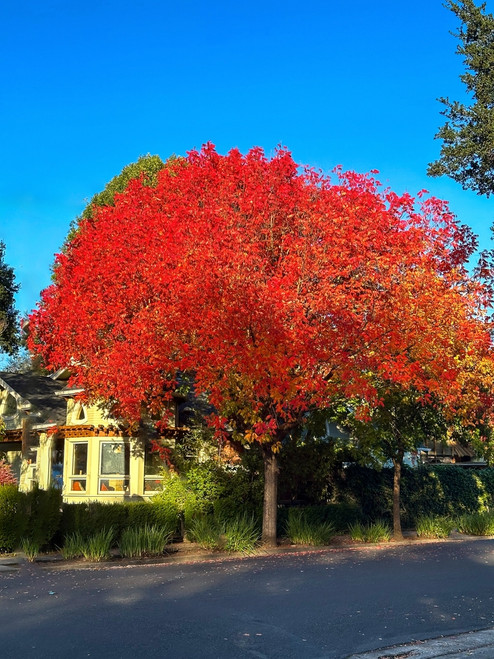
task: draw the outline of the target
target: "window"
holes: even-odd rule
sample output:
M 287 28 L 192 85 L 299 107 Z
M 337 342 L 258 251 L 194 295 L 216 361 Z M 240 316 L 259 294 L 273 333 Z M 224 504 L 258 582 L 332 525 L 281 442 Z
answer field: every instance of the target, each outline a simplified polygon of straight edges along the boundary
M 9 392 L 6 397 L 4 404 L 3 411 L 3 415 L 8 416 L 14 416 L 17 412 L 17 402 L 14 396 Z
M 129 444 L 122 441 L 116 441 L 112 442 L 102 442 L 100 446 L 100 462 L 99 485 L 99 492 L 128 492 L 129 488 L 129 467 L 130 451 Z
M 144 492 L 146 493 L 160 491 L 163 486 L 163 471 L 164 465 L 162 460 L 158 451 L 152 451 L 151 446 L 147 444 L 145 451 L 144 478 Z
M 72 416 L 73 423 L 79 423 L 81 424 L 87 421 L 87 415 L 85 407 L 80 403 L 76 403 L 73 409 Z
M 72 458 L 70 482 L 70 492 L 86 492 L 87 488 L 87 470 L 88 450 L 88 446 L 87 442 L 80 442 L 72 444 Z

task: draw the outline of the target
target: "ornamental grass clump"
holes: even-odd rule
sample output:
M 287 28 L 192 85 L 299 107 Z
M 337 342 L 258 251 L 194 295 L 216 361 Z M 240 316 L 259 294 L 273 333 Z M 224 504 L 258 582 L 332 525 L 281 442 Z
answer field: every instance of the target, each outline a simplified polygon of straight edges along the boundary
M 356 542 L 374 543 L 387 542 L 391 539 L 392 532 L 388 523 L 382 520 L 378 520 L 369 524 L 365 525 L 360 522 L 356 522 L 348 527 L 349 532 L 352 540 Z
M 23 538 L 21 542 L 21 548 L 29 562 L 34 562 L 39 554 L 40 550 L 40 543 L 34 539 L 28 538 Z
M 76 531 L 67 535 L 64 540 L 64 546 L 60 548 L 61 555 L 64 559 L 68 560 L 82 557 L 84 553 L 85 540 L 80 532 Z
M 229 519 L 220 519 L 209 516 L 200 516 L 192 520 L 187 531 L 189 539 L 204 548 L 212 551 L 249 552 L 253 550 L 259 542 L 260 532 L 255 516 L 240 515 Z
M 494 512 L 486 511 L 487 512 L 476 513 L 464 515 L 459 518 L 457 527 L 459 532 L 465 534 L 479 536 L 485 536 L 494 535 Z
M 173 537 L 174 529 L 163 527 L 156 525 L 143 525 L 145 526 L 134 528 L 127 528 L 122 533 L 119 545 L 120 553 L 123 557 L 136 558 L 147 555 L 151 556 L 160 555 L 163 553 L 166 546 Z
M 334 524 L 331 522 L 316 522 L 308 519 L 302 510 L 290 509 L 289 511 L 285 529 L 287 537 L 294 544 L 310 545 L 314 546 L 330 544 L 335 535 L 336 531 Z
M 108 559 L 110 556 L 110 551 L 114 538 L 114 530 L 112 526 L 108 529 L 104 529 L 84 540 L 82 547 L 82 552 L 85 559 L 94 562 L 99 562 Z
M 423 515 L 418 518 L 416 522 L 416 531 L 418 537 L 429 539 L 440 538 L 447 538 L 449 536 L 456 526 L 455 521 L 449 517 L 445 516 L 441 516 Z
M 259 540 L 260 532 L 255 517 L 244 514 L 225 521 L 223 525 L 223 532 L 225 540 L 225 550 L 232 552 L 250 552 L 255 548 Z

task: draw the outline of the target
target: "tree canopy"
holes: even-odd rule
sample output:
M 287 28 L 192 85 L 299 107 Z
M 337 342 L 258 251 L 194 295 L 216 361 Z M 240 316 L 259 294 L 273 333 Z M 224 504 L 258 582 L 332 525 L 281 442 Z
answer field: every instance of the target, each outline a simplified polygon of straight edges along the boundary
M 335 180 L 311 169 L 300 169 L 286 150 L 280 148 L 270 160 L 256 147 L 243 156 L 237 149 L 222 157 L 210 144 L 159 171 L 155 187 L 145 186 L 140 179 L 131 180 L 124 192 L 115 195 L 114 204 L 95 208 L 93 218 L 81 218 L 78 231 L 57 261 L 57 277 L 30 318 L 30 346 L 53 369 L 72 364 L 74 385 L 83 387 L 89 399 L 106 401 L 116 414 L 135 421 L 146 410 L 157 413 L 176 385 L 178 373 L 193 372 L 196 391 L 206 392 L 217 412 L 210 420 L 217 433 L 261 446 L 265 467 L 264 541 L 276 541 L 277 454 L 286 438 L 313 408 L 330 406 L 335 396 L 362 399 L 368 407 L 382 404 L 376 381 L 416 392 L 419 398 L 434 395 L 445 407 L 464 408 L 477 405 L 490 370 L 491 340 L 483 313 L 490 300 L 487 291 L 468 275 L 465 265 L 476 245 L 469 231 L 458 225 L 444 202 L 383 191 L 373 177 L 337 171 Z
M 15 308 L 15 301 L 14 297 L 19 288 L 15 281 L 14 269 L 4 262 L 5 246 L 3 242 L 0 242 L 0 350 L 12 355 L 17 351 L 19 344 L 18 319 L 18 314 Z
M 494 15 L 485 13 L 486 3 L 477 4 L 472 0 L 464 0 L 455 3 L 451 0 L 445 4 L 461 21 L 461 26 L 456 36 L 461 40 L 456 52 L 463 56 L 466 71 L 460 77 L 471 100 L 470 104 L 454 101 L 444 98 L 439 99 L 445 107 L 442 113 L 447 119 L 436 135 L 436 139 L 443 140 L 439 159 L 429 165 L 428 174 L 432 176 L 440 176 L 446 174 L 462 185 L 463 189 L 471 189 L 481 194 L 488 196 L 494 192 Z

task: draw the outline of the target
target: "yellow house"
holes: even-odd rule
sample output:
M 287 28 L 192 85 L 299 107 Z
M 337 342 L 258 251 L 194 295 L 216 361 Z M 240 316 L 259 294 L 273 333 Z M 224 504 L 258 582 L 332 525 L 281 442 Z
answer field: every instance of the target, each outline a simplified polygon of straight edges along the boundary
M 103 409 L 95 405 L 87 406 L 79 400 L 80 390 L 67 387 L 69 371 L 63 370 L 48 377 L 26 374 L 12 374 L 0 373 L 0 414 L 5 426 L 0 442 L 0 458 L 3 454 L 12 465 L 21 490 L 30 490 L 36 482 L 43 490 L 53 486 L 61 488 L 65 502 L 76 502 L 92 500 L 112 502 L 150 498 L 161 488 L 163 464 L 158 453 L 152 451 L 152 423 L 141 425 L 138 436 L 134 436 L 117 424 L 115 420 L 108 417 Z M 186 431 L 178 426 L 178 398 L 171 405 L 170 423 L 161 440 L 170 446 Z

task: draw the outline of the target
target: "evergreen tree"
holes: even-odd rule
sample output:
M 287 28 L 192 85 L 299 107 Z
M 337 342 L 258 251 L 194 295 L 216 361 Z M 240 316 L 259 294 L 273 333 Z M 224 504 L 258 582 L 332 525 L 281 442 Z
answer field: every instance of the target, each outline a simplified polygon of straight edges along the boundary
M 482 195 L 488 196 L 494 192 L 494 16 L 486 11 L 486 2 L 477 6 L 473 0 L 465 0 L 454 2 L 450 0 L 446 5 L 461 21 L 461 27 L 455 35 L 461 40 L 456 52 L 464 57 L 465 73 L 460 76 L 471 99 L 470 105 L 445 98 L 439 99 L 445 107 L 441 114 L 446 117 L 446 121 L 435 137 L 443 141 L 439 159 L 428 166 L 428 175 L 439 176 L 446 174 L 462 185 L 463 189 L 471 189 Z

